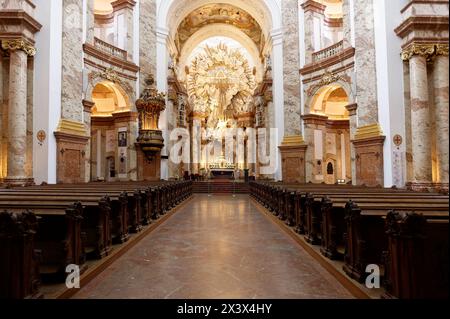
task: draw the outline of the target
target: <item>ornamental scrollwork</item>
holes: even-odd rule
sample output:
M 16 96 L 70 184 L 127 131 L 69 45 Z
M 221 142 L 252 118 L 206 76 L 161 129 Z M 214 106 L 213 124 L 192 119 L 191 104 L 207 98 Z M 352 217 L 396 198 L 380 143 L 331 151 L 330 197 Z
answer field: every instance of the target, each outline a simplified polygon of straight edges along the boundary
M 35 47 L 31 44 L 21 39 L 16 39 L 12 40 L 5 40 L 1 41 L 1 45 L 3 50 L 8 51 L 15 51 L 20 50 L 24 51 L 27 55 L 31 57 L 36 55 L 36 51 Z
M 416 55 L 424 57 L 430 62 L 435 56 L 439 55 L 443 55 L 448 56 L 449 48 L 448 44 L 431 44 L 413 43 L 404 49 L 401 54 L 402 61 L 409 61 L 412 57 Z

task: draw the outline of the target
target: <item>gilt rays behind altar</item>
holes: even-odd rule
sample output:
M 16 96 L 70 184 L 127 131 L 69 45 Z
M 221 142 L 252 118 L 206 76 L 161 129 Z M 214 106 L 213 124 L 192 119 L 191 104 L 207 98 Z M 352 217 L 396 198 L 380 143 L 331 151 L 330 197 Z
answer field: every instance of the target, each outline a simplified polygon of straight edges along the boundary
M 257 87 L 255 76 L 256 70 L 250 66 L 249 62 L 242 52 L 243 48 L 229 48 L 225 43 L 221 42 L 214 46 L 205 45 L 204 49 L 193 58 L 190 67 L 186 67 L 187 80 L 186 86 L 192 111 L 205 117 L 203 127 L 215 132 L 212 143 L 218 143 L 219 151 L 215 154 L 205 154 L 207 158 L 202 158 L 201 176 L 212 176 L 219 171 L 223 173 L 227 171 L 235 174 L 234 169 L 244 169 L 245 163 L 236 163 L 233 150 L 231 157 L 225 158 L 225 147 L 223 130 L 241 127 L 247 124 L 238 119 L 247 116 L 252 116 L 255 112 L 254 92 Z M 213 145 L 212 149 L 218 149 Z
M 250 67 L 249 63 L 239 49 L 230 49 L 222 43 L 215 47 L 206 46 L 203 53 L 199 54 L 193 61 L 190 68 L 185 71 L 188 73 L 187 88 L 190 100 L 193 106 L 194 112 L 203 113 L 207 115 L 207 127 L 212 128 L 216 128 L 225 125 L 232 127 L 236 127 L 237 123 L 235 119 L 241 115 L 254 112 L 255 107 L 253 96 L 257 85 L 255 81 L 254 70 Z

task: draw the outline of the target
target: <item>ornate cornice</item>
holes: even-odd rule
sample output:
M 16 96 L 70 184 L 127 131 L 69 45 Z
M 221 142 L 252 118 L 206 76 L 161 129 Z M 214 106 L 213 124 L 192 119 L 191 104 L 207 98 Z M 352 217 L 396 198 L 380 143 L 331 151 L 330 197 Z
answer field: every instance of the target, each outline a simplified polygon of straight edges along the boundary
M 27 42 L 22 39 L 15 39 L 13 40 L 2 40 L 1 44 L 3 50 L 11 52 L 12 51 L 22 50 L 23 51 L 29 56 L 35 56 L 36 52 L 36 50 L 34 46 Z
M 95 23 L 99 24 L 100 25 L 110 24 L 114 23 L 114 13 L 110 13 L 108 14 L 94 14 L 95 19 Z
M 357 103 L 352 103 L 354 104 L 350 104 L 346 106 L 345 107 L 349 113 L 350 116 L 353 116 L 357 114 L 357 110 L 358 106 Z
M 343 18 L 337 18 L 325 17 L 324 22 L 325 25 L 329 27 L 335 28 L 342 27 L 343 25 Z
M 39 32 L 42 27 L 42 25 L 37 21 L 29 14 L 22 10 L 0 10 L 0 26 L 2 27 L 0 31 L 0 38 L 4 39 L 10 37 L 9 33 L 6 31 L 9 29 L 15 29 L 14 33 L 17 37 L 20 35 L 25 38 L 32 43 L 34 41 L 33 36 L 35 33 Z
M 444 55 L 448 56 L 449 48 L 449 44 L 439 44 L 417 43 L 413 43 L 408 46 L 404 48 L 401 54 L 402 61 L 409 61 L 413 56 L 418 55 L 424 57 L 429 61 L 436 55 Z
M 310 0 L 308 0 L 301 4 L 302 9 L 303 7 L 304 12 L 312 11 L 323 15 L 325 11 L 326 7 L 326 6 L 316 1 Z
M 86 100 L 82 100 L 83 107 L 85 112 L 90 113 L 92 112 L 92 109 L 95 105 L 95 103 L 91 101 Z
M 444 16 L 412 16 L 403 21 L 402 24 L 395 29 L 395 32 L 399 37 L 404 38 L 412 32 L 419 30 L 430 30 L 434 32 L 441 30 L 448 30 L 449 18 Z
M 121 10 L 126 8 L 127 9 L 133 10 L 136 4 L 136 1 L 132 0 L 117 0 L 113 2 L 112 1 L 111 6 L 112 6 L 114 11 L 117 12 L 115 11 Z

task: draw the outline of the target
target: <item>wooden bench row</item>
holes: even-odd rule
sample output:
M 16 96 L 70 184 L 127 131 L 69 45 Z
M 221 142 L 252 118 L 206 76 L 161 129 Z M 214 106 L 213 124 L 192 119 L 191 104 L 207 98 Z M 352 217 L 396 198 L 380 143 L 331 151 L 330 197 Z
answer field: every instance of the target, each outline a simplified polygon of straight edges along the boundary
M 130 182 L 118 184 L 103 183 L 39 186 L 0 190 L 0 298 L 23 298 L 36 296 L 35 284 L 30 283 L 42 280 L 64 280 L 66 265 L 77 264 L 83 272 L 86 268 L 86 259 L 101 259 L 110 253 L 113 244 L 120 244 L 127 241 L 130 233 L 135 233 L 192 195 L 192 181 L 176 182 L 140 183 Z M 23 227 L 23 218 L 28 215 L 36 218 L 36 224 L 32 227 Z M 18 285 L 22 278 L 28 278 L 31 272 L 35 281 L 25 280 L 26 284 Z M 22 244 L 25 232 L 30 240 L 30 244 Z M 11 273 L 12 267 L 19 271 Z
M 250 185 L 251 195 L 275 215 L 292 227 L 300 234 L 304 235 L 306 241 L 313 245 L 321 245 L 320 253 L 331 259 L 344 259 L 343 271 L 352 278 L 364 283 L 367 276 L 366 267 L 371 264 L 380 265 L 383 273 L 383 281 L 386 292 L 385 297 L 409 298 L 432 297 L 448 297 L 448 269 L 443 267 L 448 266 L 448 197 L 440 194 L 424 193 L 390 189 L 344 186 L 279 184 L 267 182 L 252 182 Z M 435 271 L 425 271 L 431 267 L 435 267 Z

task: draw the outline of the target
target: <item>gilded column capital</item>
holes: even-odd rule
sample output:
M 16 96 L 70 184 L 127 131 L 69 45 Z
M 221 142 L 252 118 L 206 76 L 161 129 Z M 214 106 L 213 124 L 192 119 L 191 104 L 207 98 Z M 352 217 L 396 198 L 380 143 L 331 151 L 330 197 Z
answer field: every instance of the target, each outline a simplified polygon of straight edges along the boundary
M 428 60 L 431 60 L 436 51 L 436 45 L 434 44 L 424 44 L 412 43 L 412 44 L 403 49 L 402 54 L 401 52 L 401 57 L 403 61 L 409 61 L 413 56 L 418 55 L 424 57 Z
M 36 51 L 35 47 L 31 44 L 21 39 L 16 39 L 12 40 L 3 40 L 1 41 L 1 45 L 3 50 L 11 52 L 12 51 L 21 50 L 25 52 L 29 57 L 35 56 L 36 52 Z
M 436 47 L 436 53 L 434 54 L 439 55 L 448 56 L 449 54 L 449 44 L 437 44 Z

